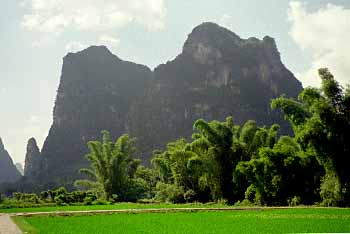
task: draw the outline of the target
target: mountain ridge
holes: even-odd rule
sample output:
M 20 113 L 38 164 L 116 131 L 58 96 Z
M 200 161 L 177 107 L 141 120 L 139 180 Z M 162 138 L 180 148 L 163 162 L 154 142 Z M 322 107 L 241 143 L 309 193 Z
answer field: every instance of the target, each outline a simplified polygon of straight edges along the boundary
M 147 66 L 126 61 L 113 54 L 104 46 L 91 46 L 84 50 L 76 53 L 69 53 L 64 57 L 61 77 L 54 108 L 53 123 L 41 151 L 41 162 L 38 168 L 39 174 L 30 179 L 53 188 L 58 185 L 71 185 L 73 180 L 81 177 L 78 170 L 89 165 L 84 156 L 87 152 L 86 141 L 100 139 L 100 130 L 108 130 L 115 138 L 125 133 L 138 138 L 139 157 L 148 165 L 152 150 L 163 148 L 167 142 L 183 137 L 190 138 L 193 122 L 200 118 L 208 120 L 224 120 L 228 115 L 233 115 L 237 123 L 241 124 L 249 119 L 255 119 L 259 124 L 268 125 L 275 122 L 280 123 L 284 132 L 289 132 L 288 125 L 279 113 L 270 111 L 270 99 L 283 94 L 294 98 L 302 90 L 301 84 L 283 64 L 274 39 L 266 35 L 262 40 L 254 38 L 242 39 L 234 33 L 214 23 L 203 23 L 192 30 L 183 46 L 182 52 L 172 60 L 158 66 L 153 71 Z
M 21 176 L 14 163 L 10 155 L 6 149 L 1 138 L 0 139 L 0 184 L 3 183 L 12 183 L 18 181 L 21 177 Z

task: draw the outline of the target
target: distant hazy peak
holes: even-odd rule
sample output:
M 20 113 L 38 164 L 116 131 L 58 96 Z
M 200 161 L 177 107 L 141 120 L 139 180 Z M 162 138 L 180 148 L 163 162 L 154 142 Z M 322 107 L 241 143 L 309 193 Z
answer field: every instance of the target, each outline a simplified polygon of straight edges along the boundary
M 37 146 L 37 143 L 35 138 L 33 137 L 28 140 L 28 144 L 27 147 L 30 146 Z
M 2 138 L 0 136 L 0 150 L 3 150 L 4 148 L 3 141 L 2 143 Z
M 24 175 L 28 176 L 32 176 L 33 174 L 37 173 L 37 170 L 39 170 L 41 161 L 41 154 L 38 146 L 37 145 L 36 139 L 32 137 L 32 138 L 29 139 L 27 145 L 27 149 L 25 158 Z
M 11 157 L 5 148 L 1 138 L 0 139 L 0 184 L 4 182 L 10 182 L 8 183 L 14 182 L 19 179 L 21 175 L 20 174 L 13 163 L 13 161 Z

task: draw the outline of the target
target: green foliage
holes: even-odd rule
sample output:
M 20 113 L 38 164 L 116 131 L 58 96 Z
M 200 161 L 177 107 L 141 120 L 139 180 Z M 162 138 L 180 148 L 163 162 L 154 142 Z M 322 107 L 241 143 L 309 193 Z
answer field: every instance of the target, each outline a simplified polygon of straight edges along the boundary
M 254 121 L 249 121 L 241 127 L 234 124 L 233 118 L 229 117 L 223 122 L 215 121 L 207 122 L 203 120 L 196 121 L 194 125 L 195 132 L 192 137 L 192 142 L 188 143 L 186 140 L 182 139 L 169 143 L 164 153 L 156 150 L 152 163 L 157 176 L 161 183 L 156 190 L 158 195 L 157 198 L 163 201 L 167 200 L 166 196 L 176 189 L 184 191 L 184 197 L 186 201 L 201 201 L 201 202 L 225 200 L 230 204 L 232 204 L 241 198 L 249 185 L 247 178 L 241 173 L 237 173 L 235 169 L 239 162 L 246 162 L 259 156 L 259 150 L 261 147 L 272 148 L 277 140 L 279 125 L 274 125 L 268 129 L 264 127 L 258 127 Z
M 55 190 L 41 191 L 39 198 L 36 194 L 18 193 L 13 193 L 12 198 L 3 197 L 4 199 L 0 206 L 0 208 L 28 207 L 34 207 L 49 206 L 49 207 L 57 205 L 61 206 L 62 205 L 74 205 L 86 203 L 87 198 L 91 201 L 88 203 L 92 204 L 97 198 L 93 193 L 84 191 L 75 191 L 69 192 L 64 188 L 62 187 Z
M 173 184 L 167 184 L 160 182 L 158 182 L 156 188 L 156 190 L 155 199 L 163 202 L 182 203 L 185 201 L 184 195 L 184 191 L 182 187 L 178 187 L 177 185 Z
M 92 205 L 94 201 L 98 200 L 97 199 L 96 195 L 95 195 L 92 193 L 88 193 L 84 199 L 84 204 L 87 205 Z
M 158 180 L 155 170 L 145 167 L 141 165 L 137 168 L 136 175 L 135 175 L 139 184 L 143 186 L 144 190 L 145 197 L 148 199 L 150 199 L 154 197 L 154 191 Z
M 141 185 L 138 180 L 135 180 L 135 175 L 140 162 L 139 160 L 133 159 L 133 157 L 136 151 L 135 143 L 136 139 L 131 138 L 127 135 L 122 135 L 114 144 L 110 139 L 110 134 L 106 131 L 102 131 L 103 138 L 102 142 L 94 141 L 89 142 L 88 145 L 90 152 L 87 157 L 91 164 L 91 168 L 80 169 L 81 173 L 86 174 L 90 179 L 76 181 L 76 186 L 85 188 L 98 193 L 103 192 L 103 197 L 107 200 L 112 199 L 115 194 L 119 201 L 136 200 L 142 193 Z
M 155 156 L 152 161 L 154 168 L 155 172 L 159 179 L 162 183 L 157 186 L 156 192 L 159 192 L 158 189 L 159 188 L 163 189 L 165 187 L 161 184 L 174 184 L 176 188 L 181 188 L 180 190 L 188 191 L 189 190 L 201 192 L 201 188 L 199 182 L 202 170 L 202 163 L 200 159 L 190 148 L 189 144 L 183 138 L 174 142 L 169 143 L 165 152 L 156 152 Z
M 295 196 L 293 197 L 288 199 L 288 205 L 291 206 L 297 206 L 301 204 L 301 198 L 299 196 Z
M 312 88 L 306 88 L 299 96 L 299 100 L 297 101 L 283 97 L 273 100 L 271 107 L 281 109 L 284 113 L 286 118 L 290 120 L 294 130 L 296 142 L 299 143 L 303 151 L 312 153 L 330 176 L 324 180 L 324 187 L 329 177 L 338 178 L 340 185 L 339 191 L 346 191 L 340 202 L 330 203 L 335 204 L 350 205 L 350 170 L 347 169 L 350 162 L 350 107 L 349 103 L 350 97 L 348 89 L 344 90 L 334 78 L 327 68 L 323 68 L 319 70 L 319 74 L 322 81 L 322 85 L 320 89 Z M 325 199 L 324 203 L 329 204 L 327 192 L 323 192 L 321 196 Z M 338 200 L 333 196 L 332 200 Z
M 279 205 L 286 205 L 288 197 L 293 197 L 297 195 L 303 197 L 305 203 L 311 203 L 315 202 L 315 196 L 314 192 L 319 186 L 319 178 L 317 178 L 315 182 L 315 177 L 320 169 L 317 165 L 317 161 L 311 156 L 306 156 L 301 150 L 298 144 L 290 137 L 282 136 L 272 149 L 267 147 L 260 148 L 259 155 L 249 161 L 239 163 L 236 168 L 236 171 L 246 177 L 251 183 L 246 192 L 246 199 L 256 204 Z
M 195 130 L 197 130 L 198 134 L 191 146 L 198 152 L 199 157 L 203 158 L 206 172 L 201 179 L 202 185 L 205 185 L 210 188 L 212 197 L 216 200 L 224 198 L 228 200 L 228 202 L 233 204 L 234 199 L 233 178 L 232 171 L 237 160 L 234 156 L 234 152 L 231 148 L 233 144 L 233 119 L 230 117 L 224 122 L 215 121 L 209 122 L 202 120 L 197 120 L 194 125 Z
M 35 194 L 30 194 L 15 192 L 17 193 L 13 193 L 13 198 L 18 201 L 23 202 L 27 202 L 36 204 L 39 203 L 39 199 L 37 195 Z
M 322 201 L 321 205 L 329 207 L 330 206 L 337 206 L 341 204 L 343 190 L 342 192 L 341 187 L 339 180 L 339 179 L 336 175 L 326 174 L 322 179 L 322 183 L 320 189 L 320 195 L 322 199 Z
M 187 190 L 184 194 L 184 200 L 188 203 L 194 202 L 196 198 L 196 194 L 195 191 L 194 191 L 190 189 L 191 190 Z
M 350 205 L 350 172 L 347 168 L 350 162 L 350 94 L 350 88 L 344 90 L 334 79 L 331 73 L 326 69 L 320 69 L 319 73 L 322 80 L 322 88 L 306 88 L 300 94 L 298 100 L 281 97 L 272 101 L 272 108 L 281 109 L 292 125 L 295 136 L 279 136 L 279 125 L 261 126 L 251 119 L 239 127 L 230 116 L 224 121 L 206 121 L 202 119 L 195 121 L 191 140 L 182 138 L 168 143 L 165 149 L 153 151 L 152 168 L 141 166 L 139 160 L 134 159 L 136 152 L 135 139 L 123 134 L 116 142 L 112 142 L 108 131 L 102 131 L 102 141 L 93 141 L 88 143 L 90 152 L 87 157 L 92 167 L 79 170 L 88 178 L 76 182 L 77 188 L 83 188 L 89 192 L 67 192 L 63 187 L 53 191 L 45 191 L 40 194 L 40 201 L 32 195 L 13 194 L 17 201 L 48 202 L 64 205 L 73 203 L 98 204 L 108 202 L 147 200 L 178 203 L 191 202 L 221 202 L 242 205 L 284 205 L 295 206 L 301 204 L 321 204 L 325 206 L 339 206 Z
M 258 205 L 262 205 L 261 202 L 261 196 L 258 190 L 254 184 L 251 184 L 247 189 L 244 195 L 245 195 L 245 199 L 244 200 L 250 204 Z

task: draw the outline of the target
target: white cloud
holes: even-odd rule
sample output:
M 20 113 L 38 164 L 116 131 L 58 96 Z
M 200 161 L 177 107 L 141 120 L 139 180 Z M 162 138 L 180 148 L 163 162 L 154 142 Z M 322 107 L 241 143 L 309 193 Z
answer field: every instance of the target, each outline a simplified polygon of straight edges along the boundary
M 67 44 L 65 48 L 67 52 L 77 52 L 82 50 L 88 47 L 86 44 L 76 41 L 72 41 Z
M 318 68 L 324 67 L 328 67 L 335 76 L 336 79 L 343 84 L 350 83 L 350 14 L 350 10 L 340 6 L 329 4 L 313 12 L 308 11 L 305 3 L 295 1 L 291 1 L 288 13 L 288 18 L 293 23 L 289 33 L 297 44 L 304 50 L 311 53 L 313 58 L 312 64 L 310 68 L 296 75 L 299 77 L 305 86 L 309 85 L 318 86 L 320 83 L 317 73 Z
M 100 36 L 99 40 L 101 43 L 111 47 L 117 47 L 119 45 L 120 41 L 120 40 L 114 37 L 107 35 L 103 35 L 101 36 Z
M 23 16 L 22 24 L 24 28 L 33 31 L 55 33 L 59 33 L 67 29 L 83 30 L 88 31 L 101 31 L 125 27 L 132 22 L 139 24 L 145 27 L 149 30 L 162 30 L 164 27 L 164 22 L 166 14 L 165 0 L 130 0 L 126 1 L 122 0 L 37 0 L 26 0 L 20 4 L 29 7 L 30 13 Z

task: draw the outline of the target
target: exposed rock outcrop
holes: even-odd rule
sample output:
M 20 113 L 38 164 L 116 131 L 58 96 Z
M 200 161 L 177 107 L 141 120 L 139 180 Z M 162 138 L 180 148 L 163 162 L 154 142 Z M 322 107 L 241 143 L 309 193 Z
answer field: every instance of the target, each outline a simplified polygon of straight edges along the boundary
M 28 141 L 26 150 L 25 163 L 24 171 L 24 175 L 29 178 L 33 178 L 37 176 L 41 167 L 42 160 L 39 148 L 35 139 L 36 138 L 30 138 Z
M 0 139 L 0 184 L 3 183 L 11 183 L 15 182 L 21 178 L 21 176 L 13 162 L 9 154 L 5 148 L 1 138 Z
M 150 69 L 145 66 L 129 62 L 123 61 L 113 54 L 105 46 L 92 46 L 78 53 L 69 53 L 63 60 L 63 65 L 61 78 L 54 109 L 53 118 L 53 122 L 49 134 L 44 143 L 41 153 L 42 159 L 41 166 L 41 173 L 37 177 L 38 183 L 45 183 L 48 181 L 62 181 L 59 183 L 64 185 L 65 180 L 71 182 L 79 176 L 78 170 L 82 167 L 88 166 L 87 161 L 84 156 L 87 152 L 86 142 L 93 140 L 100 139 L 101 134 L 101 130 L 107 130 L 111 132 L 112 136 L 118 136 L 129 131 L 127 124 L 129 109 L 136 103 L 142 101 L 145 94 L 145 90 L 152 77 L 152 73 Z
M 212 23 L 204 23 L 193 30 L 184 45 L 182 53 L 173 60 L 156 68 L 154 72 L 154 80 L 143 102 L 133 108 L 129 127 L 131 134 L 138 137 L 141 150 L 145 152 L 150 152 L 154 149 L 164 147 L 165 143 L 181 136 L 187 137 L 191 135 L 193 122 L 201 117 L 207 120 L 223 120 L 230 115 L 234 116 L 236 122 L 241 124 L 250 119 L 254 119 L 260 124 L 266 124 L 281 123 L 283 132 L 288 132 L 288 123 L 284 121 L 278 113 L 270 111 L 270 100 L 282 94 L 294 97 L 302 90 L 301 84 L 282 63 L 274 39 L 266 37 L 262 40 L 252 38 L 245 40 L 228 30 Z
M 64 58 L 61 78 L 54 109 L 54 120 L 41 152 L 40 173 L 35 178 L 37 182 L 51 186 L 71 184 L 73 180 L 79 177 L 78 170 L 88 165 L 84 156 L 87 152 L 86 142 L 100 138 L 100 130 L 108 130 L 115 138 L 126 132 L 138 138 L 138 145 L 143 162 L 148 164 L 151 150 L 164 147 L 167 142 L 182 137 L 190 137 L 193 123 L 198 118 L 223 120 L 230 115 L 234 116 L 237 123 L 241 124 L 247 120 L 254 119 L 260 124 L 281 123 L 283 131 L 288 131 L 287 124 L 279 114 L 270 110 L 270 99 L 283 94 L 295 97 L 302 89 L 301 84 L 282 63 L 274 38 L 266 37 L 261 40 L 254 38 L 242 39 L 232 32 L 213 23 L 204 23 L 193 30 L 184 45 L 182 53 L 173 60 L 159 66 L 153 72 L 144 66 L 124 61 L 113 55 L 105 46 L 93 46 L 75 54 L 71 53 Z

